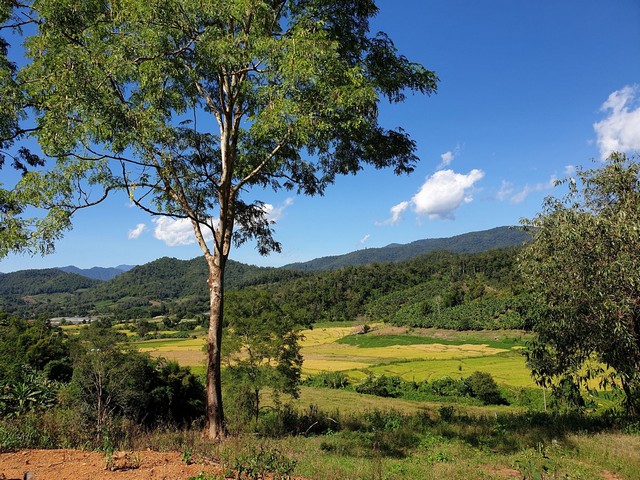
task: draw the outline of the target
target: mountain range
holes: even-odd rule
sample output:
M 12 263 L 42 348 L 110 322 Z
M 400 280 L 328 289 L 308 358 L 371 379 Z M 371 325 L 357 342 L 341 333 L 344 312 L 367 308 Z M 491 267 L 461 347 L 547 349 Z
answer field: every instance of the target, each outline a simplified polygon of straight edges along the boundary
M 395 263 L 405 261 L 427 253 L 440 250 L 455 253 L 477 253 L 497 248 L 502 248 L 521 245 L 530 239 L 530 234 L 517 227 L 507 227 L 503 226 L 487 230 L 467 233 L 451 237 L 418 240 L 407 244 L 390 244 L 384 247 L 362 249 L 341 255 L 322 257 L 305 262 L 291 263 L 280 268 L 289 270 L 314 271 L 334 270 L 350 266 L 357 266 L 375 263 Z M 114 267 L 94 267 L 87 269 L 83 269 L 73 266 L 57 267 L 64 272 L 75 274 L 97 280 L 107 281 L 133 269 L 136 265 L 121 265 Z
M 128 271 L 135 267 L 135 265 L 120 265 L 116 267 L 94 267 L 87 269 L 82 269 L 74 266 L 58 267 L 59 270 L 68 273 L 73 273 L 97 280 L 108 281 L 123 273 Z
M 447 238 L 424 239 L 405 244 L 392 244 L 379 248 L 368 248 L 341 255 L 318 258 L 307 262 L 289 264 L 283 267 L 287 269 L 311 271 L 340 269 L 349 266 L 356 266 L 374 263 L 395 263 L 405 261 L 427 253 L 440 250 L 455 253 L 477 253 L 497 248 L 504 248 L 523 244 L 531 238 L 530 234 L 517 227 L 507 227 L 503 226 L 487 230 L 467 233 Z
M 66 267 L 71 273 L 58 269 L 26 270 L 0 275 L 0 311 L 31 317 L 46 316 L 110 315 L 119 312 L 129 318 L 142 318 L 168 313 L 206 311 L 208 302 L 206 261 L 201 256 L 187 261 L 165 257 L 133 268 L 122 266 L 111 269 L 81 269 Z M 522 245 L 529 237 L 519 229 L 501 228 L 471 233 L 445 239 L 424 240 L 404 245 L 393 244 L 386 247 L 361 250 L 340 256 L 322 258 L 301 264 L 288 265 L 280 268 L 252 266 L 229 260 L 225 273 L 225 285 L 227 289 L 240 289 L 253 286 L 297 285 L 283 297 L 300 296 L 294 291 L 316 285 L 313 289 L 320 291 L 318 282 L 324 286 L 322 292 L 330 297 L 337 288 L 346 288 L 357 279 L 374 275 L 373 285 L 398 275 L 397 272 L 424 268 L 407 266 L 407 262 L 426 262 L 433 265 L 427 271 L 453 270 L 461 268 L 463 274 L 470 267 L 460 255 L 484 255 L 485 251 L 502 252 L 504 248 Z M 114 269 L 122 272 L 108 281 L 89 278 L 89 274 L 114 273 Z M 407 288 L 414 280 L 395 279 L 393 288 Z M 498 260 L 490 269 L 496 271 L 496 266 L 511 254 L 496 253 Z M 504 269 L 506 280 L 511 274 L 509 268 Z

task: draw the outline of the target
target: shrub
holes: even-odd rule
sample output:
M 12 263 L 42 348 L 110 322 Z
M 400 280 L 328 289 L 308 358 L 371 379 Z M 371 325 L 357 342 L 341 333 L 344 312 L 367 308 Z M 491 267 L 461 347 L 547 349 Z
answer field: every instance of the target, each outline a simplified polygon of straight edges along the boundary
M 288 458 L 276 449 L 265 449 L 261 447 L 258 451 L 247 455 L 243 454 L 238 456 L 234 462 L 233 467 L 237 472 L 236 478 L 246 480 L 255 480 L 267 478 L 268 475 L 275 480 L 279 480 L 290 479 L 293 471 L 296 465 L 296 461 Z
M 502 405 L 507 404 L 507 402 L 502 395 L 495 381 L 489 373 L 476 371 L 464 380 L 465 385 L 468 387 L 470 396 L 478 398 L 486 405 L 492 404 L 497 405 Z
M 356 392 L 364 394 L 374 395 L 384 397 L 389 397 L 396 398 L 402 395 L 402 391 L 403 383 L 406 383 L 401 378 L 396 376 L 392 377 L 388 377 L 384 375 L 377 377 L 370 375 L 365 381 L 355 387 Z
M 323 372 L 317 375 L 308 377 L 304 382 L 304 385 L 322 388 L 342 389 L 347 387 L 351 384 L 348 378 L 343 372 Z

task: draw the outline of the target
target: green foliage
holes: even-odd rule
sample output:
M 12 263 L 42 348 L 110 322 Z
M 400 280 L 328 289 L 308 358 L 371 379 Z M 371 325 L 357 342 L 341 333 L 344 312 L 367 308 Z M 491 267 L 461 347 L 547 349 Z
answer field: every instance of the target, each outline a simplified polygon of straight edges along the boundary
M 557 442 L 553 442 L 550 449 L 545 444 L 540 443 L 534 448 L 529 448 L 522 452 L 514 462 L 514 467 L 522 474 L 524 479 L 529 480 L 542 480 L 552 478 L 569 478 L 567 474 L 562 474 L 559 462 L 555 461 L 554 456 L 550 455 L 549 450 L 559 450 L 559 446 Z
M 111 329 L 93 324 L 81 330 L 80 343 L 74 353 L 74 367 L 72 380 L 66 401 L 81 412 L 83 421 L 99 435 L 119 418 L 125 418 L 142 425 L 155 425 L 163 423 L 172 423 L 179 426 L 187 425 L 201 417 L 204 406 L 204 387 L 190 371 L 174 362 L 167 362 L 161 359 L 152 360 L 148 355 L 132 350 L 123 350 L 117 342 L 123 338 Z
M 44 411 L 52 407 L 56 404 L 56 398 L 60 387 L 58 383 L 50 380 L 41 372 L 36 372 L 28 368 L 27 373 L 23 374 L 21 382 L 0 384 L 0 415 L 5 417 L 22 416 L 29 412 L 38 412 Z
M 425 328 L 439 328 L 461 330 L 477 330 L 488 329 L 492 330 L 507 329 L 527 329 L 531 326 L 528 320 L 529 312 L 529 298 L 523 294 L 516 296 L 497 297 L 489 296 L 461 303 L 459 299 L 454 301 L 435 297 L 430 301 L 422 304 L 412 304 L 397 310 L 392 321 L 397 324 Z
M 338 371 L 334 372 L 322 372 L 319 374 L 308 377 L 303 383 L 304 385 L 322 388 L 342 389 L 347 387 L 351 384 L 348 377 L 345 373 Z
M 468 377 L 457 380 L 447 377 L 436 379 L 431 382 L 427 381 L 419 382 L 408 382 L 399 377 L 389 377 L 384 375 L 377 377 L 371 374 L 362 382 L 354 386 L 355 392 L 383 397 L 400 398 L 415 400 L 449 400 L 464 401 L 464 398 L 477 399 L 486 405 L 503 405 L 508 404 L 496 383 L 489 373 L 481 372 L 474 372 Z
M 56 240 L 61 236 L 63 231 L 70 228 L 70 217 L 73 212 L 77 197 L 73 196 L 70 186 L 74 182 L 67 170 L 57 181 L 43 188 L 37 188 L 25 195 L 10 185 L 8 191 L 0 180 L 0 259 L 10 253 L 48 254 L 52 251 Z M 9 60 L 11 46 L 5 37 L 0 36 L 0 127 L 0 171 L 5 164 L 6 160 L 10 158 L 12 168 L 21 173 L 23 178 L 28 177 L 33 170 L 44 165 L 44 159 L 30 151 L 22 142 L 35 129 L 27 120 L 27 112 L 38 102 L 26 93 L 24 79 L 20 76 L 18 65 Z M 23 16 L 26 9 L 17 2 L 3 0 L 0 4 L 0 33 L 12 32 L 11 39 L 15 42 L 22 32 L 21 28 L 30 21 Z M 42 216 L 32 216 L 34 211 L 29 206 L 37 206 Z M 58 200 L 57 205 L 51 204 L 54 200 Z
M 291 478 L 291 474 L 295 467 L 296 461 L 288 458 L 276 449 L 270 448 L 265 449 L 261 448 L 259 450 L 248 455 L 240 455 L 236 457 L 232 468 L 236 471 L 237 478 L 243 480 L 257 480 L 269 477 L 275 480 L 287 480 Z
M 401 325 L 418 326 L 436 326 L 459 329 L 472 328 L 503 328 L 507 326 L 522 328 L 527 325 L 527 300 L 512 294 L 520 281 L 514 267 L 517 250 L 498 250 L 470 255 L 436 252 L 399 264 L 373 264 L 360 267 L 347 267 L 341 270 L 322 272 L 268 286 L 280 303 L 301 314 L 311 322 L 353 320 L 363 315 L 368 321 L 389 320 Z M 455 303 L 463 302 L 455 307 L 445 308 L 442 304 L 442 294 L 455 289 L 457 295 Z M 425 303 L 431 303 L 431 315 L 424 311 Z M 494 293 L 487 295 L 477 293 L 489 289 Z
M 640 165 L 636 159 L 614 153 L 603 167 L 590 170 L 577 170 L 578 181 L 568 181 L 569 192 L 564 199 L 547 198 L 541 214 L 525 224 L 535 227 L 535 240 L 523 250 L 520 261 L 522 275 L 535 296 L 536 312 L 534 327 L 537 337 L 528 350 L 528 363 L 539 382 L 546 385 L 583 384 L 597 376 L 613 387 L 620 385 L 625 392 L 627 409 L 634 414 L 640 413 L 640 319 L 638 307 L 640 303 L 640 258 L 637 253 L 640 249 Z
M 478 398 L 486 405 L 499 405 L 508 403 L 502 395 L 494 379 L 493 379 L 489 373 L 476 371 L 464 380 L 464 384 L 470 390 L 469 395 Z
M 44 372 L 50 380 L 68 380 L 70 376 L 71 362 L 70 358 L 69 341 L 67 337 L 60 328 L 52 326 L 45 320 L 27 321 L 17 318 L 5 317 L 0 320 L 0 385 L 9 383 L 17 384 L 22 382 L 34 372 Z
M 257 288 L 269 290 L 280 307 L 305 324 L 329 319 L 335 321 L 362 318 L 368 321 L 389 320 L 400 325 L 468 329 L 528 328 L 531 302 L 525 294 L 516 293 L 519 283 L 514 266 L 517 250 L 497 250 L 473 255 L 462 255 L 439 252 L 398 264 L 387 264 L 348 268 L 342 271 L 305 273 L 288 270 L 252 267 L 229 261 L 225 283 L 231 289 Z M 30 302 L 10 303 L 12 309 L 22 313 L 43 311 L 56 312 L 61 316 L 82 314 L 107 315 L 122 319 L 141 318 L 164 315 L 172 328 L 182 319 L 204 318 L 206 324 L 209 307 L 206 290 L 206 262 L 200 258 L 186 262 L 174 259 L 162 259 L 133 269 L 108 282 L 61 296 L 39 294 Z M 442 294 L 455 289 L 459 298 L 464 291 L 462 304 L 449 308 L 443 307 Z M 0 297 L 0 302 L 13 302 L 10 296 Z
M 231 291 L 227 296 L 225 316 L 227 322 L 226 331 L 225 355 L 227 359 L 227 365 L 224 373 L 229 379 L 230 389 L 235 390 L 238 400 L 243 400 L 251 413 L 257 420 L 260 409 L 260 392 L 266 387 L 270 387 L 275 395 L 286 394 L 297 398 L 302 361 L 298 341 L 301 335 L 295 331 L 296 320 L 281 309 L 268 292 L 260 290 L 252 291 Z
M 377 377 L 370 375 L 363 382 L 355 386 L 355 391 L 359 393 L 374 395 L 382 397 L 390 397 L 395 398 L 401 395 L 401 390 L 405 383 L 400 377 L 388 377 L 384 375 Z

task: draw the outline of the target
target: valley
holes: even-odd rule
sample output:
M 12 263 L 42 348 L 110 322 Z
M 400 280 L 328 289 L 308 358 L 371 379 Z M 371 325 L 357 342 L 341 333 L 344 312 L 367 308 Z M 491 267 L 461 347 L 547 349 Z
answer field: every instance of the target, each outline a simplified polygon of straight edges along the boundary
M 463 478 L 467 480 L 533 478 L 574 478 L 633 479 L 640 473 L 640 463 L 633 451 L 637 436 L 619 414 L 620 392 L 599 386 L 598 375 L 580 392 L 538 386 L 526 361 L 536 304 L 522 286 L 517 260 L 522 247 L 514 246 L 472 253 L 428 252 L 397 262 L 356 264 L 334 269 L 336 258 L 325 264 L 327 269 L 300 270 L 261 268 L 230 262 L 226 279 L 223 384 L 229 438 L 221 443 L 208 443 L 200 437 L 205 377 L 207 317 L 206 268 L 201 259 L 187 261 L 165 258 L 130 269 L 105 282 L 55 270 L 17 272 L 0 276 L 1 329 L 4 333 L 0 354 L 0 375 L 21 377 L 27 392 L 36 391 L 33 406 L 19 403 L 19 391 L 7 383 L 2 409 L 21 413 L 0 424 L 0 450 L 83 444 L 104 453 L 105 466 L 113 458 L 124 459 L 132 480 L 148 474 L 145 450 L 180 452 L 179 463 L 203 469 L 177 475 L 185 480 L 221 480 L 247 472 L 243 478 L 260 478 L 261 472 L 271 472 L 275 478 L 364 479 Z M 22 362 L 33 362 L 58 381 L 18 373 Z M 99 410 L 102 402 L 113 402 L 111 413 Z M 40 411 L 40 405 L 57 406 L 49 412 Z M 605 450 L 598 447 L 603 441 L 612 447 Z

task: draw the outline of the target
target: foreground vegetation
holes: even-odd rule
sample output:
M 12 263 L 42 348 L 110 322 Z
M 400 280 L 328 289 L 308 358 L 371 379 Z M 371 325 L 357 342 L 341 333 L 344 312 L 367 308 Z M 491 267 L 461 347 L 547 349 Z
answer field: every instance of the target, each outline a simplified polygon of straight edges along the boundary
M 204 386 L 187 364 L 197 365 L 202 359 L 203 327 L 199 319 L 162 316 L 114 324 L 112 315 L 83 326 L 52 326 L 47 320 L 31 321 L 0 315 L 0 449 L 65 446 L 100 449 L 108 456 L 117 448 L 182 449 L 186 463 L 195 454 L 221 462 L 235 478 L 289 478 L 296 474 L 320 479 L 349 478 L 640 478 L 637 372 L 637 270 L 632 252 L 620 246 L 637 240 L 637 221 L 629 229 L 625 207 L 637 211 L 639 166 L 615 155 L 602 171 L 578 172 L 586 188 L 584 205 L 550 201 L 549 210 L 535 221 L 546 232 L 522 251 L 521 268 L 532 266 L 525 274 L 532 293 L 523 293 L 512 278 L 515 249 L 468 257 L 439 254 L 394 267 L 380 280 L 375 268 L 347 269 L 318 276 L 294 276 L 281 283 L 231 291 L 226 306 L 225 391 L 227 442 L 207 443 L 196 434 L 203 429 Z M 593 253 L 575 263 L 569 276 L 581 285 L 559 289 L 556 264 L 547 265 L 557 249 L 552 238 L 568 242 L 564 263 L 571 261 L 576 244 L 572 231 L 584 231 L 580 238 L 608 232 L 608 249 L 594 241 L 605 261 L 592 263 Z M 581 286 L 595 275 L 602 281 L 597 292 Z M 352 323 L 318 323 L 318 319 L 340 320 L 342 314 L 358 319 Z M 375 323 L 365 309 L 376 307 Z M 163 359 L 164 355 L 179 359 L 182 365 Z M 593 333 L 584 336 L 585 321 Z M 572 184 L 570 198 L 579 193 Z
M 199 428 L 174 429 L 168 428 L 143 429 L 130 424 L 99 444 L 85 437 L 61 411 L 26 415 L 0 424 L 0 441 L 3 449 L 33 447 L 49 448 L 64 447 L 97 448 L 105 453 L 105 459 L 114 450 L 136 450 L 145 449 L 181 451 L 184 462 L 203 458 L 215 460 L 226 466 L 230 476 L 242 471 L 243 478 L 260 478 L 263 473 L 273 473 L 277 479 L 295 476 L 317 479 L 406 479 L 466 478 L 471 479 L 508 478 L 635 479 L 640 475 L 640 460 L 636 454 L 640 445 L 639 426 L 614 415 L 566 415 L 538 412 L 514 412 L 473 408 L 397 403 L 388 403 L 380 403 L 378 408 L 353 409 L 345 408 L 341 412 L 324 410 L 314 404 L 303 407 L 283 405 L 263 414 L 250 433 L 238 432 L 220 444 L 202 441 Z M 335 392 L 344 406 L 361 399 L 348 392 Z M 305 388 L 303 396 L 323 400 L 324 390 Z
M 5 380 L 1 403 L 5 418 L 0 423 L 0 449 L 67 447 L 97 449 L 108 457 L 113 450 L 157 449 L 182 451 L 183 462 L 202 457 L 223 463 L 231 474 L 240 471 L 245 478 L 258 478 L 264 472 L 318 479 L 501 478 L 638 478 L 640 463 L 634 449 L 640 446 L 640 426 L 617 410 L 615 395 L 584 396 L 588 409 L 578 410 L 549 395 L 546 413 L 542 390 L 528 381 L 520 349 L 529 336 L 521 331 L 482 331 L 404 330 L 375 323 L 365 335 L 361 324 L 317 324 L 301 342 L 302 355 L 333 351 L 370 362 L 361 369 L 338 369 L 344 359 L 327 360 L 324 372 L 303 369 L 303 381 L 295 399 L 261 385 L 258 414 L 244 391 L 228 387 L 225 397 L 230 438 L 222 443 L 207 443 L 200 438 L 202 385 L 188 368 L 147 357 L 128 347 L 121 351 L 125 366 L 114 369 L 123 377 L 144 370 L 147 383 L 117 382 L 117 377 L 108 375 L 108 364 L 97 362 L 108 341 L 117 340 L 118 345 L 144 346 L 157 354 L 175 351 L 190 352 L 201 357 L 202 340 L 196 329 L 190 333 L 197 338 L 144 340 L 131 344 L 123 332 L 128 325 L 109 327 L 99 321 L 89 326 L 54 327 L 7 318 L 3 319 L 2 373 Z M 98 419 L 98 391 L 89 389 L 79 396 L 81 385 L 87 386 L 88 373 L 104 372 L 106 398 L 111 404 L 103 419 Z M 143 397 L 191 414 L 179 417 L 169 408 L 143 407 L 159 412 L 153 419 L 135 408 Z M 6 367 L 25 363 L 34 365 L 36 370 L 11 383 L 9 375 L 23 375 Z M 396 361 L 413 347 L 418 356 Z M 420 378 L 414 378 L 417 371 L 427 372 Z M 448 358 L 439 358 L 445 348 Z M 435 358 L 427 358 L 431 348 Z

